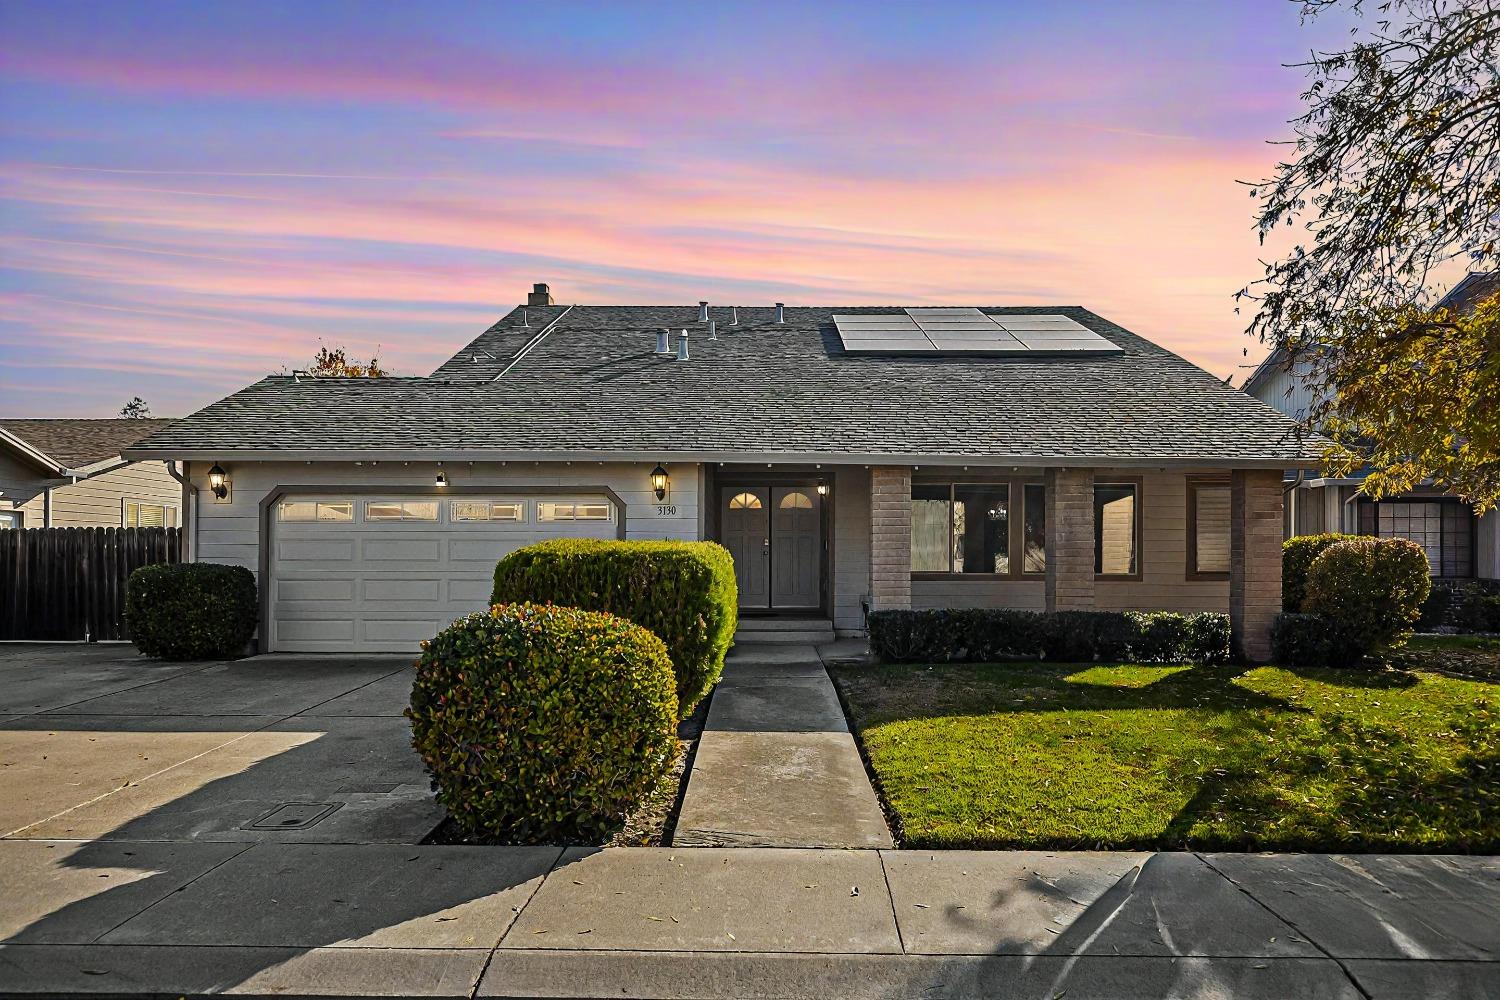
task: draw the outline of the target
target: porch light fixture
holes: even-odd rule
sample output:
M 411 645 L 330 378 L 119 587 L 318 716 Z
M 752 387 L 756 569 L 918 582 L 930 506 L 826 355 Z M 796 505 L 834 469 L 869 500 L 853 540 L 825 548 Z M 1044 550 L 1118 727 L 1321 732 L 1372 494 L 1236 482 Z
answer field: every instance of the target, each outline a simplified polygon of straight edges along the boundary
M 820 480 L 816 486 L 816 490 L 819 496 L 827 496 L 829 489 L 826 481 Z
M 434 482 L 435 487 L 440 488 L 446 488 L 449 484 L 445 473 L 439 465 Z
M 228 494 L 228 481 L 226 471 L 216 463 L 210 469 L 208 474 L 211 491 L 217 499 L 224 500 Z
M 658 501 L 664 500 L 669 480 L 667 470 L 659 464 L 650 472 L 650 481 L 656 497 Z

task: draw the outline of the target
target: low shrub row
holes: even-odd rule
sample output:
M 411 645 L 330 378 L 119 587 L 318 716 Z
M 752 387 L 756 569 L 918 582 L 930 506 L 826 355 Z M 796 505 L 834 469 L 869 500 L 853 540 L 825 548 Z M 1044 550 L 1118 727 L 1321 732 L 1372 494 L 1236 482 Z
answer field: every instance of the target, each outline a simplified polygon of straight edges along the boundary
M 1453 628 L 1467 632 L 1500 632 L 1500 582 L 1489 580 L 1475 580 L 1451 581 L 1434 581 L 1428 599 L 1423 602 L 1417 628 L 1425 631 L 1441 628 Z
M 872 651 L 882 660 L 894 662 L 984 662 L 1007 658 L 1040 658 L 1063 662 L 1116 661 L 1213 663 L 1229 659 L 1229 616 L 1216 613 L 1181 614 L 1166 612 L 1098 612 L 1070 611 L 1049 613 L 1007 609 L 946 609 L 942 610 L 887 610 L 870 613 L 868 624 Z

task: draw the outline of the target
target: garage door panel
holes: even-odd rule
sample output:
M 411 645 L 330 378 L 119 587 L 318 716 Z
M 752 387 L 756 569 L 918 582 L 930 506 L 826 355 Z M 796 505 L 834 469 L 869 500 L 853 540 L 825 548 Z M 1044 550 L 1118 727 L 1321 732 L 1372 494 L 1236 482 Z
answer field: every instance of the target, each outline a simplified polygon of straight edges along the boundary
M 348 562 L 354 559 L 355 547 L 353 539 L 329 539 L 285 538 L 276 547 L 277 560 L 284 563 L 293 562 Z
M 431 637 L 454 620 L 444 615 L 414 619 L 392 619 L 364 618 L 362 624 L 363 638 L 369 643 L 392 643 L 415 649 L 420 642 Z
M 615 537 L 617 521 L 536 521 L 539 499 L 511 494 L 496 499 L 523 505 L 525 521 L 451 521 L 451 504 L 441 503 L 437 521 L 370 520 L 366 517 L 368 501 L 394 499 L 373 494 L 307 498 L 355 504 L 352 521 L 279 521 L 274 513 L 271 525 L 270 649 L 289 651 L 342 652 L 370 651 L 415 652 L 420 644 L 456 619 L 488 607 L 495 563 L 519 547 L 554 537 Z M 576 499 L 597 503 L 605 499 L 584 494 Z
M 351 642 L 355 635 L 355 622 L 348 618 L 312 619 L 294 618 L 278 621 L 276 631 L 278 640 L 285 642 Z
M 419 563 L 434 563 L 440 561 L 442 556 L 442 540 L 438 538 L 401 539 L 385 538 L 367 538 L 362 540 L 360 551 L 362 561 L 367 564 L 382 562 Z
M 318 579 L 277 579 L 275 589 L 276 600 L 283 602 L 324 601 L 338 601 L 347 602 L 353 599 L 355 592 L 355 581 L 351 579 Z
M 407 604 L 422 603 L 437 603 L 442 601 L 442 580 L 437 578 L 423 579 L 392 579 L 388 578 L 372 579 L 367 578 L 362 581 L 361 596 L 364 602 Z
M 449 580 L 449 599 L 453 604 L 469 606 L 469 610 L 481 610 L 488 606 L 490 597 L 493 591 L 493 580 L 487 576 L 479 579 L 465 579 L 455 578 Z

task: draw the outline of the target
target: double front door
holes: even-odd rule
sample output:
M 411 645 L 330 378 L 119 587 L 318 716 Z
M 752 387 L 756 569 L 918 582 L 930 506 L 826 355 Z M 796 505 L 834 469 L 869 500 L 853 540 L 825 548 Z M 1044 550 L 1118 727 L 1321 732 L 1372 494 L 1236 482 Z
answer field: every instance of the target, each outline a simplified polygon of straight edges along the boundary
M 719 507 L 722 542 L 733 555 L 741 608 L 815 609 L 820 605 L 822 510 L 818 491 L 812 486 L 725 486 L 720 489 Z

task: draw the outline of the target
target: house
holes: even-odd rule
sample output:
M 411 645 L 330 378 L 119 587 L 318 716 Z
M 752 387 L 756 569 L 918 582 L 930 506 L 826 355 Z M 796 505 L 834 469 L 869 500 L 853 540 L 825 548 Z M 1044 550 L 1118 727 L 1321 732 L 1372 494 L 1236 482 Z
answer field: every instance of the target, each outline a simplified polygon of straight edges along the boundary
M 1458 497 L 1431 486 L 1377 501 L 1361 495 L 1362 473 L 1336 478 L 1316 474 L 1299 476 L 1295 469 L 1287 472 L 1288 491 L 1283 530 L 1287 538 L 1327 532 L 1409 538 L 1424 546 L 1435 579 L 1446 581 L 1500 580 L 1500 510 L 1477 516 L 1472 506 Z M 1306 422 L 1323 397 L 1314 354 L 1291 358 L 1283 348 L 1276 348 L 1244 382 L 1244 391 L 1300 422 Z M 1439 301 L 1440 306 L 1459 312 L 1471 311 L 1479 302 L 1500 292 L 1500 271 L 1468 274 Z
M 187 513 L 188 558 L 249 566 L 262 582 L 261 647 L 273 650 L 409 650 L 454 617 L 485 605 L 494 561 L 514 547 L 552 536 L 719 540 L 734 554 L 744 615 L 810 619 L 858 634 L 870 609 L 953 607 L 1226 610 L 1248 655 L 1269 656 L 1268 626 L 1280 608 L 1282 469 L 1314 465 L 1313 447 L 1293 435 L 1294 422 L 1164 349 L 1082 308 L 836 308 L 554 305 L 545 285 L 426 378 L 331 379 L 270 376 L 127 449 L 133 459 L 183 461 L 192 490 Z
M 176 526 L 179 522 L 183 489 L 171 462 L 128 460 L 120 455 L 124 449 L 172 422 L 165 419 L 0 419 L 0 528 Z

